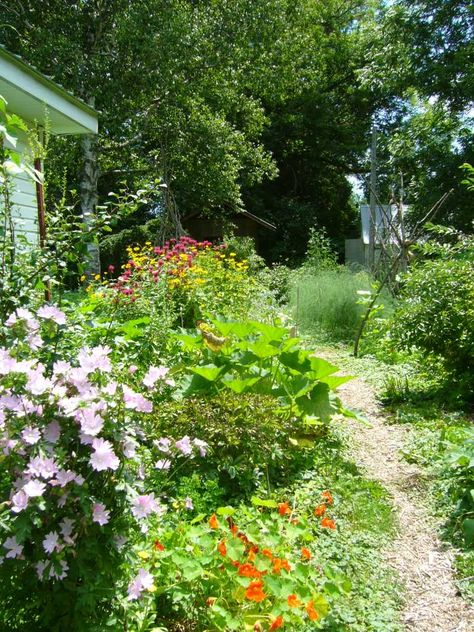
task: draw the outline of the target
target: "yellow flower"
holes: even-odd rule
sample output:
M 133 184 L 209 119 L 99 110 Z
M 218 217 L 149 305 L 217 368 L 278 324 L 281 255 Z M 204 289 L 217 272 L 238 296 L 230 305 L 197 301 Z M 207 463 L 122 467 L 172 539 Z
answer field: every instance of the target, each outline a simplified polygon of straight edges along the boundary
M 84 282 L 86 279 L 86 275 L 81 275 L 80 280 L 82 282 Z
M 102 279 L 101 278 L 100 274 L 96 274 L 94 277 L 94 280 L 98 281 L 98 280 Z

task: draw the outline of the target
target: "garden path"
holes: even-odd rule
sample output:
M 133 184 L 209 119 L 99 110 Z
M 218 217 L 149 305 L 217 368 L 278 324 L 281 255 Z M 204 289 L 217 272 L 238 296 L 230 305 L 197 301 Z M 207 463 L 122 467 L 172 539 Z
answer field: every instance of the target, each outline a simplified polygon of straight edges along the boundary
M 474 629 L 474 610 L 460 597 L 455 584 L 452 563 L 454 552 L 443 544 L 437 536 L 437 525 L 423 505 L 415 495 L 424 474 L 420 468 L 406 462 L 400 454 L 409 428 L 387 423 L 382 410 L 377 402 L 373 388 L 362 379 L 357 377 L 339 388 L 341 398 L 345 404 L 362 412 L 370 423 L 369 428 L 354 420 L 347 420 L 353 439 L 353 457 L 357 464 L 367 472 L 368 476 L 381 482 L 390 493 L 398 522 L 397 537 L 386 549 L 387 563 L 395 570 L 406 589 L 406 597 L 401 620 L 407 631 L 420 632 L 467 632 Z

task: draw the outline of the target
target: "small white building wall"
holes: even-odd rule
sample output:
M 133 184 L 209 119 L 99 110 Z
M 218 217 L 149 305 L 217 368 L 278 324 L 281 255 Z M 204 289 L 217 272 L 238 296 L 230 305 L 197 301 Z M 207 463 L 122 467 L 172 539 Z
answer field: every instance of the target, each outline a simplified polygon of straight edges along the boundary
M 37 245 L 39 241 L 38 214 L 36 190 L 36 183 L 27 173 L 23 173 L 12 176 L 11 180 L 12 184 L 11 194 L 12 218 L 16 236 L 23 236 L 31 245 Z M 30 165 L 33 166 L 33 160 L 30 156 L 30 151 L 26 135 L 22 134 L 17 140 L 16 148 L 6 143 L 13 149 Z M 3 206 L 3 199 L 0 199 L 0 207 Z

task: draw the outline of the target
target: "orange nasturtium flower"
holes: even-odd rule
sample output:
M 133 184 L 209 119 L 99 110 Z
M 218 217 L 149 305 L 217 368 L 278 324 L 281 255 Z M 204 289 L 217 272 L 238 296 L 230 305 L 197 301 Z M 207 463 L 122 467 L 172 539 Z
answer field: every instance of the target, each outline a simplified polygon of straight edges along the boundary
M 270 549 L 266 548 L 265 548 L 261 550 L 262 555 L 263 555 L 269 558 L 269 559 L 273 559 L 273 555 Z
M 165 548 L 163 544 L 157 540 L 154 542 L 154 546 L 155 550 L 163 551 Z
M 243 564 L 239 566 L 238 574 L 241 576 L 245 577 L 249 577 L 260 578 L 263 574 L 255 568 L 252 564 L 248 563 Z
M 314 620 L 318 620 L 319 616 L 313 605 L 313 600 L 309 601 L 305 607 L 306 611 L 307 612 L 310 619 L 314 621 Z
M 275 630 L 283 626 L 283 617 L 280 615 L 274 619 L 269 629 L 270 631 Z
M 220 541 L 217 546 L 217 549 L 222 556 L 226 556 L 227 550 L 226 546 L 225 541 Z
M 283 516 L 291 513 L 291 510 L 288 503 L 286 502 L 282 503 L 278 503 L 278 510 L 279 514 Z
M 298 598 L 295 594 L 290 594 L 287 599 L 288 603 L 288 606 L 294 608 L 294 607 L 298 607 L 302 605 L 301 601 Z
M 308 548 L 304 547 L 302 547 L 301 552 L 302 558 L 306 560 L 310 560 L 312 556 L 311 552 Z
M 279 574 L 282 568 L 289 572 L 291 571 L 291 568 L 287 560 L 282 558 L 275 558 L 273 561 L 273 569 L 272 569 L 274 573 Z
M 209 524 L 210 528 L 215 529 L 217 529 L 219 526 L 219 522 L 218 524 L 217 518 L 215 514 L 214 514 L 210 517 L 209 522 Z
M 325 504 L 321 504 L 317 506 L 314 511 L 314 515 L 317 517 L 319 517 L 323 516 L 326 510 L 326 506 Z
M 333 498 L 330 492 L 331 491 L 326 490 L 321 493 L 321 496 L 325 502 L 330 505 L 333 504 Z
M 336 526 L 335 521 L 327 517 L 325 517 L 321 522 L 321 527 L 326 528 L 332 529 L 336 529 Z
M 267 597 L 263 591 L 263 581 L 255 581 L 250 583 L 245 592 L 245 597 L 250 600 L 257 602 L 263 601 Z

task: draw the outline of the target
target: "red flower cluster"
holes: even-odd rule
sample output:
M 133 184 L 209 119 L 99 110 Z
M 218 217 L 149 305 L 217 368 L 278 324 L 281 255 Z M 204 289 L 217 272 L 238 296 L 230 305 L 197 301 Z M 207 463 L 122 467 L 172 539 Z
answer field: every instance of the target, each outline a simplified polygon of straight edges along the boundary
M 209 241 L 199 242 L 189 237 L 183 236 L 179 240 L 171 239 L 161 247 L 138 249 L 128 248 L 129 260 L 125 265 L 122 273 L 111 287 L 117 291 L 118 297 L 133 302 L 137 299 L 139 291 L 139 284 L 136 278 L 136 273 L 139 272 L 153 282 L 158 282 L 159 278 L 165 276 L 174 278 L 182 276 L 193 264 L 193 260 L 199 252 L 205 251 L 213 248 L 216 253 L 227 247 L 225 245 L 215 246 Z

